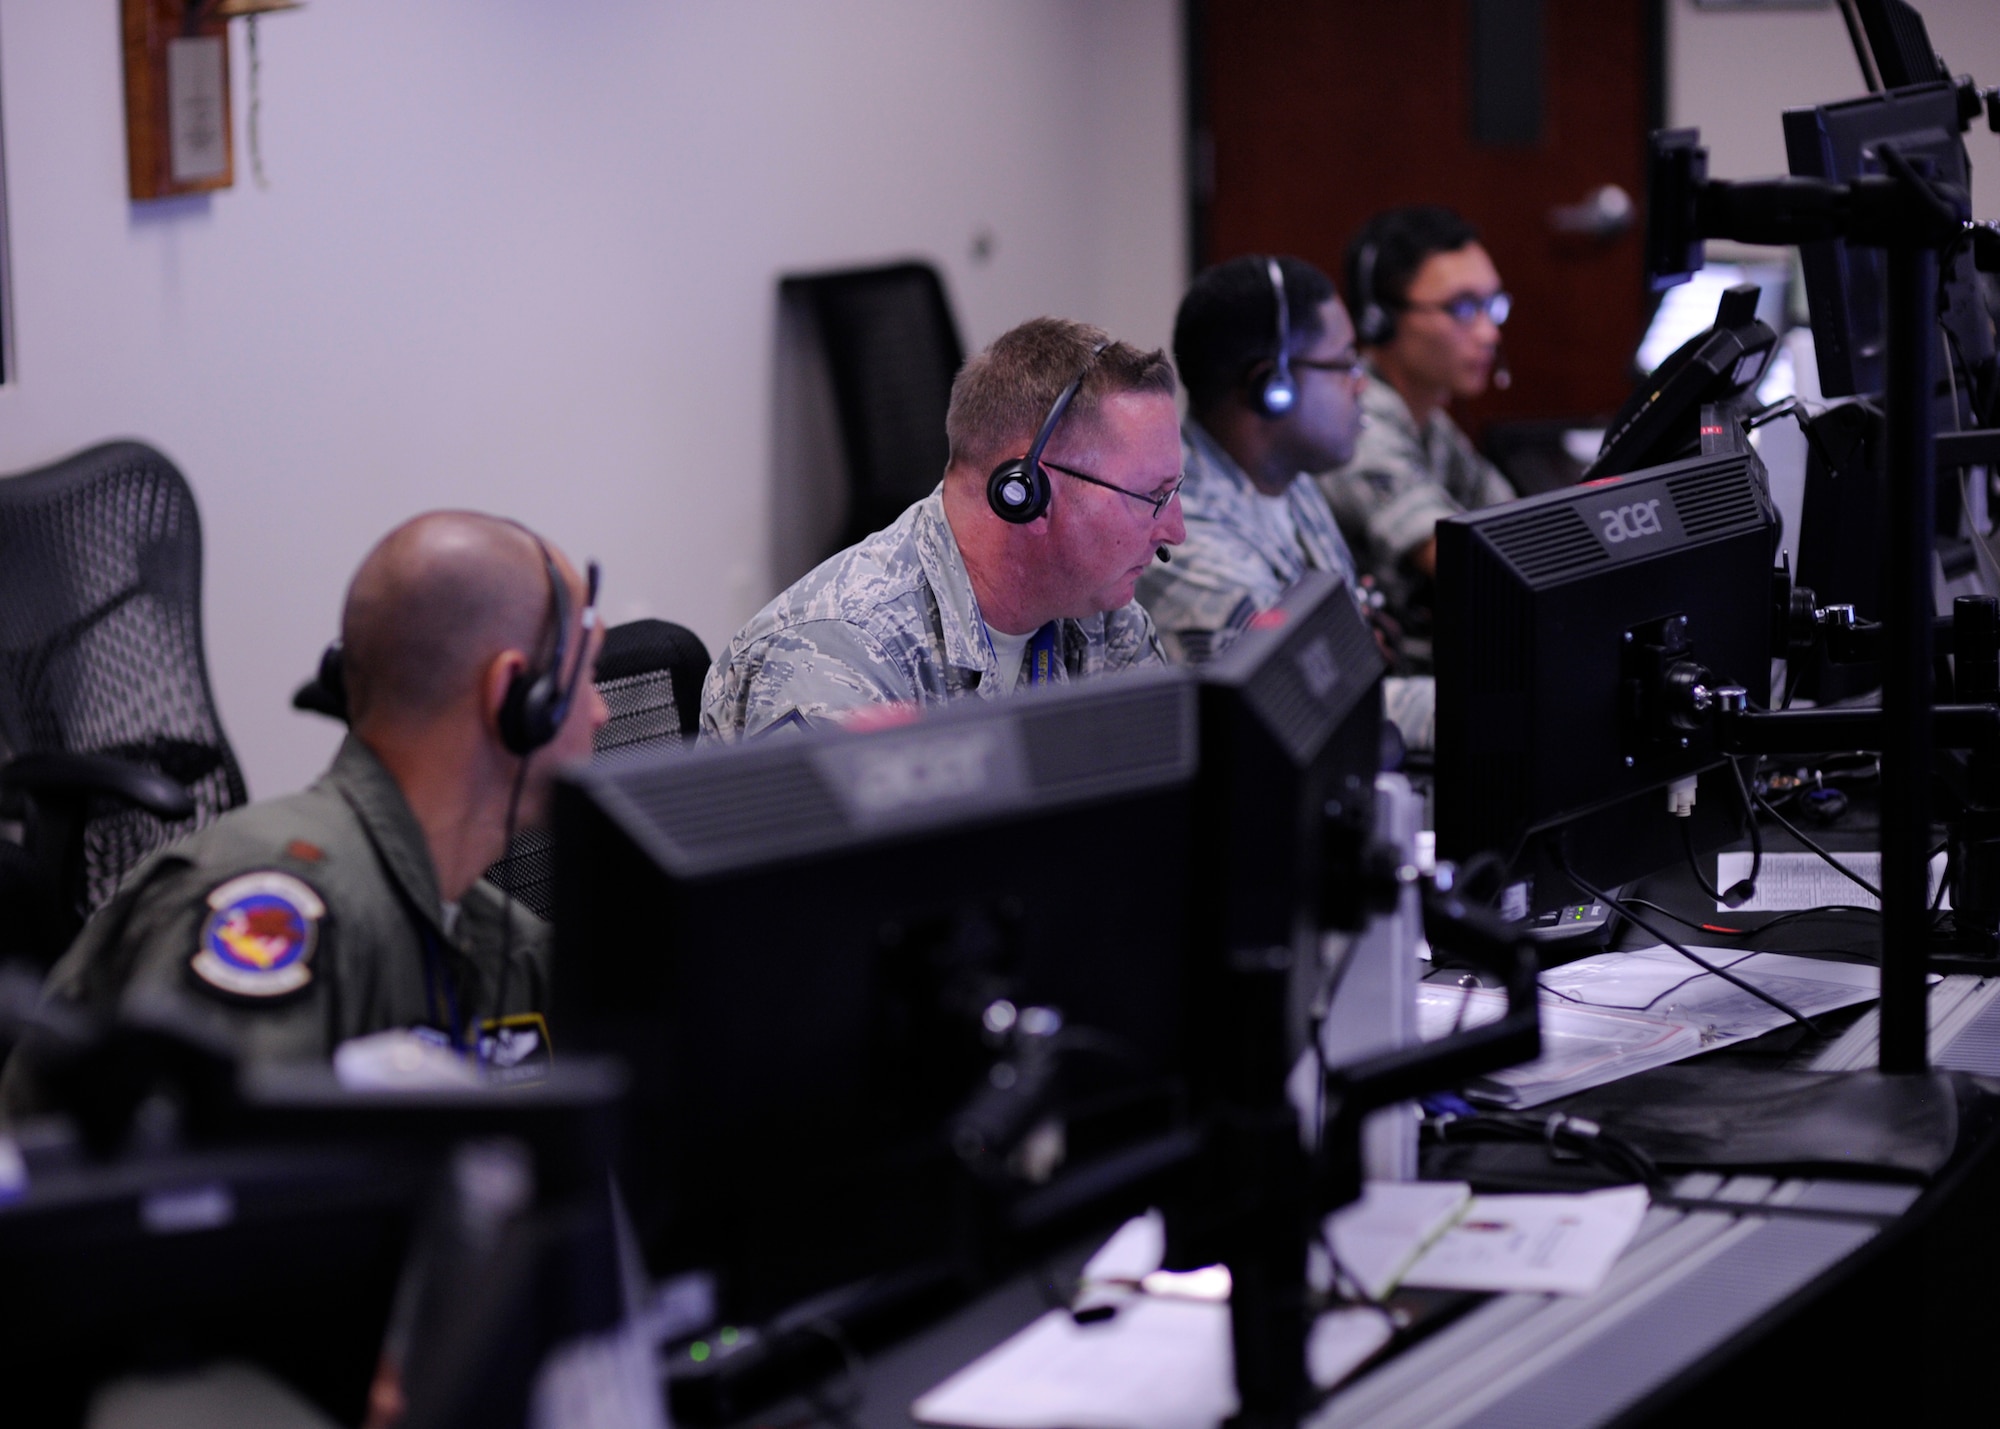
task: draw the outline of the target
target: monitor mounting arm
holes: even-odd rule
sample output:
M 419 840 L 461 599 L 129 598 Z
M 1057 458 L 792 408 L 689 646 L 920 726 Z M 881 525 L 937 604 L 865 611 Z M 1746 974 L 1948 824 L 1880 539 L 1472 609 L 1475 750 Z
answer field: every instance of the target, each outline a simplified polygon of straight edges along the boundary
M 1963 238 L 1970 200 L 1961 188 L 1936 182 L 1889 143 L 1876 150 L 1886 172 L 1843 183 L 1791 177 L 1738 183 L 1710 181 L 1697 130 L 1656 133 L 1649 163 L 1647 267 L 1657 286 L 1701 267 L 1703 241 L 1709 237 L 1784 244 L 1832 238 L 1886 250 L 1887 309 L 1886 456 L 1889 517 L 1884 560 L 1885 623 L 1896 635 L 1885 655 L 1881 747 L 1883 762 L 1882 861 L 1884 959 L 1881 984 L 1880 1066 L 1884 1072 L 1921 1072 L 1929 1065 L 1925 949 L 1930 929 L 1928 862 L 1930 824 L 1932 579 L 1936 454 L 1930 411 L 1941 251 Z

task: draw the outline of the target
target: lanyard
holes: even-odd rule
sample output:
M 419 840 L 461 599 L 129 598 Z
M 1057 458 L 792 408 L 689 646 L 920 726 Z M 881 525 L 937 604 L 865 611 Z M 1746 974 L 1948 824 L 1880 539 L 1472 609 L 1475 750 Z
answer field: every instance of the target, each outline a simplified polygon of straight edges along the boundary
M 428 1016 L 433 1025 L 448 1032 L 453 1050 L 461 1052 L 468 1050 L 458 1004 L 457 994 L 433 930 L 426 926 L 423 930 L 426 999 Z M 446 1016 L 440 1017 L 440 1000 Z
M 1060 660 L 1061 621 L 1048 622 L 1036 632 L 1029 645 L 1029 682 L 1032 687 L 1054 683 Z

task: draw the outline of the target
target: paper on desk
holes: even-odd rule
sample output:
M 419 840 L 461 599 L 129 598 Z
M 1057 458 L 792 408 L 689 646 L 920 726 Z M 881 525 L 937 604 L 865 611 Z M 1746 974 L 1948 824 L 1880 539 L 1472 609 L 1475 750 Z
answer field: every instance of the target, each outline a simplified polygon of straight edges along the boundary
M 1079 1326 L 1065 1310 L 1051 1310 L 1009 1340 L 916 1400 L 909 1412 L 920 1423 L 978 1429 L 1212 1429 L 1237 1411 L 1228 1303 L 1126 1291 L 1092 1299 L 1118 1307 L 1112 1319 Z M 1374 1308 L 1346 1308 L 1319 1315 L 1308 1335 L 1307 1372 L 1321 1389 L 1333 1387 L 1389 1342 L 1394 1331 L 1386 1315 Z M 1164 1241 L 1164 1222 L 1155 1210 L 1129 1221 L 1085 1264 L 1084 1280 L 1151 1280 L 1158 1275 Z
M 1702 1035 L 1704 1049 L 1758 1036 L 1790 1021 L 1786 1013 L 1699 967 L 1673 949 L 1660 946 L 1594 956 L 1542 973 L 1542 986 L 1594 1009 L 1637 1012 L 1694 1026 Z M 1874 965 L 1690 945 L 1691 952 L 1789 1004 L 1807 1017 L 1879 997 L 1880 973 Z
M 1637 1231 L 1650 1202 L 1644 1187 L 1630 1186 L 1578 1194 L 1475 1196 L 1466 1214 L 1440 1237 L 1403 1278 L 1404 1286 L 1475 1291 L 1588 1295 L 1597 1288 Z
M 1687 1057 L 1704 1049 L 1700 1032 L 1686 1023 L 1630 1013 L 1602 1011 L 1570 1004 L 1545 993 L 1540 1000 L 1542 1053 L 1535 1061 L 1479 1078 L 1465 1089 L 1474 1100 L 1511 1107 L 1528 1107 Z M 1422 983 L 1417 991 L 1419 1036 L 1428 1041 L 1446 1035 L 1455 1026 L 1471 1027 L 1498 1020 L 1506 1011 L 1507 997 L 1497 990 Z
M 1543 1054 L 1533 1062 L 1483 1077 L 1466 1089 L 1477 1100 L 1522 1109 L 1769 1032 L 1790 1020 L 1785 1013 L 1700 968 L 1670 948 L 1658 946 L 1629 952 L 1601 954 L 1543 973 L 1541 999 Z M 1878 997 L 1880 970 L 1870 965 L 1694 946 L 1692 951 L 1792 1005 L 1808 1017 Z M 1418 1028 L 1425 1041 L 1444 1035 L 1453 1025 L 1476 1026 L 1502 1016 L 1506 997 L 1498 991 L 1425 983 L 1419 986 Z
M 920 1423 L 982 1429 L 1211 1429 L 1236 1411 L 1228 1305 L 1134 1295 L 1109 1320 L 1079 1326 L 1066 1310 L 1054 1310 L 914 1402 L 910 1414 Z
M 1470 1186 L 1461 1182 L 1367 1181 L 1360 1199 L 1325 1218 L 1326 1235 L 1342 1268 L 1366 1298 L 1378 1301 L 1386 1297 L 1413 1263 L 1464 1212 L 1472 1199 Z
M 1752 898 L 1733 910 L 1718 902 L 1717 913 L 1795 911 L 1835 904 L 1878 909 L 1879 900 L 1814 854 L 1804 852 L 1766 853 Z M 1749 876 L 1753 859 L 1749 852 L 1725 852 L 1718 855 L 1716 888 L 1726 889 Z M 1873 851 L 1834 851 L 1836 859 L 1860 878 L 1880 887 L 1880 854 Z M 1928 888 L 1934 898 L 1945 867 L 1946 857 L 1940 852 L 1930 863 Z M 1951 907 L 1948 894 L 1941 906 Z
M 1237 1411 L 1228 1305 L 1135 1295 L 1111 1320 L 1079 1327 L 1065 1310 L 1051 1310 L 1017 1335 L 915 1401 L 909 1413 L 919 1423 L 967 1429 L 1213 1429 Z M 1389 1341 L 1394 1330 L 1379 1309 L 1349 1307 L 1320 1315 L 1309 1332 L 1306 1353 L 1308 1374 L 1322 1390 L 1338 1384 Z

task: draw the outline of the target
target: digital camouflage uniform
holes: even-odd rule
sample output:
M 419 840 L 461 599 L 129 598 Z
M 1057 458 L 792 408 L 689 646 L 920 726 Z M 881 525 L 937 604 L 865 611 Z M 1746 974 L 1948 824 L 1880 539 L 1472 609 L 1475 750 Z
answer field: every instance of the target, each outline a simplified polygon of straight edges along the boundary
M 466 1043 L 478 1022 L 484 1059 L 501 1074 L 528 1074 L 547 1058 L 548 925 L 516 905 L 510 971 L 501 990 L 502 895 L 483 881 L 467 890 L 450 934 L 424 834 L 392 776 L 359 739 L 349 735 L 328 771 L 306 791 L 237 810 L 145 861 L 94 916 L 48 978 L 47 994 L 103 1012 L 164 1019 L 226 1039 L 248 1060 L 326 1060 L 347 1039 L 387 1029 L 428 1027 Z M 4 1101 L 13 1113 L 43 1105 L 31 1042 L 8 1063 Z
M 1334 513 L 1358 557 L 1363 574 L 1371 575 L 1394 611 L 1407 608 L 1416 583 L 1404 560 L 1432 537 L 1439 519 L 1515 499 L 1516 493 L 1501 473 L 1477 451 L 1464 433 L 1441 408 L 1419 429 L 1399 392 L 1369 368 L 1360 401 L 1365 420 L 1351 461 L 1318 478 Z
M 1351 592 L 1357 588 L 1354 560 L 1322 492 L 1310 477 L 1300 475 L 1283 495 L 1297 536 L 1288 541 L 1265 519 L 1264 504 L 1274 499 L 1260 494 L 1240 467 L 1199 424 L 1190 419 L 1183 427 L 1184 482 L 1180 495 L 1188 536 L 1173 552 L 1171 563 L 1151 566 L 1139 582 L 1138 598 L 1150 614 L 1172 659 L 1196 665 L 1225 649 L 1259 612 L 1274 605 L 1308 569 L 1336 574 Z M 1396 724 L 1411 748 L 1431 748 L 1434 730 L 1434 684 L 1429 678 L 1389 677 L 1384 686 L 1385 715 Z
M 826 561 L 784 591 L 740 630 L 706 678 L 701 719 L 704 738 L 736 739 L 788 724 L 806 724 L 866 706 L 893 703 L 937 704 L 968 694 L 997 699 L 1028 683 L 1038 650 L 1031 641 L 1021 671 L 999 671 L 960 550 L 945 516 L 941 486 L 882 530 Z M 1165 657 L 1146 612 L 1136 603 L 1082 620 L 1061 619 L 1047 633 L 1059 658 L 1050 661 L 1044 677 L 1052 684 L 1164 662 Z

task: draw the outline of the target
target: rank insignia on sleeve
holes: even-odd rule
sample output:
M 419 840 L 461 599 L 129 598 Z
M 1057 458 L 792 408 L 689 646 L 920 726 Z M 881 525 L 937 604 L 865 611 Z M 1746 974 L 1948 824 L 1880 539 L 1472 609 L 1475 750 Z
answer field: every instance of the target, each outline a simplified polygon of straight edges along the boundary
M 319 896 L 299 878 L 281 872 L 261 871 L 235 877 L 216 888 L 206 897 L 210 912 L 204 921 L 190 968 L 198 977 L 221 991 L 255 999 L 279 997 L 305 987 L 313 977 L 311 964 L 325 907 Z

